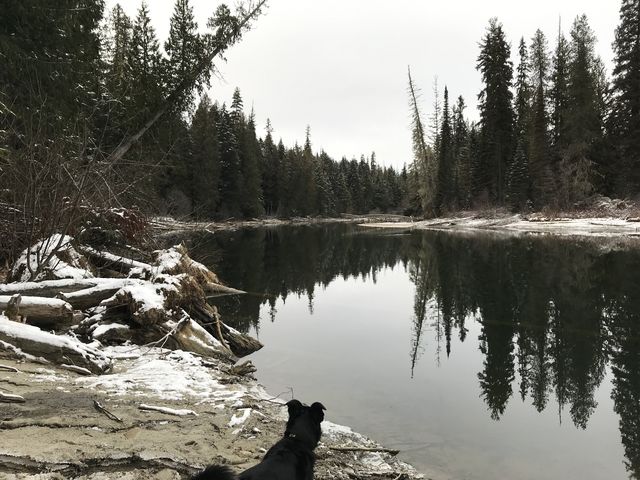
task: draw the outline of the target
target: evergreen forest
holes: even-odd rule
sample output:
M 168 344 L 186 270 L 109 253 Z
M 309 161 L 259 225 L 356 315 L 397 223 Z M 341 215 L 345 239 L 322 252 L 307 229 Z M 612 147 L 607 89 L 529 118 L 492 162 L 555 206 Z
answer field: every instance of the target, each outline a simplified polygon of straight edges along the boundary
M 429 122 L 423 121 L 418 88 L 408 74 L 415 157 L 401 169 L 380 165 L 374 153 L 358 158 L 333 159 L 325 151 L 314 151 L 310 127 L 299 144 L 284 145 L 270 123 L 258 127 L 253 110 L 248 112 L 238 89 L 230 99 L 211 100 L 215 64 L 260 14 L 265 0 L 242 3 L 236 11 L 220 4 L 207 23 L 206 32 L 200 29 L 189 0 L 176 0 L 166 40 L 158 38 L 150 17 L 150 5 L 143 1 L 132 18 L 117 4 L 108 11 L 103 0 L 61 0 L 54 5 L 43 0 L 6 0 L 0 25 L 0 187 L 3 230 L 2 250 L 26 244 L 36 231 L 68 231 L 83 215 L 82 209 L 132 209 L 146 215 L 169 215 L 194 219 L 237 219 L 267 216 L 335 216 L 345 213 L 402 213 L 426 217 L 473 208 L 506 207 L 516 211 L 584 209 L 595 195 L 634 199 L 640 189 L 640 0 L 622 0 L 614 46 L 614 64 L 610 76 L 596 50 L 596 36 L 584 14 L 575 18 L 568 34 L 559 29 L 557 38 L 550 39 L 540 30 L 518 42 L 515 66 L 512 60 L 512 46 L 499 19 L 492 18 L 480 43 L 476 67 L 483 82 L 478 97 L 479 122 L 468 121 L 466 99 L 436 87 L 437 98 Z
M 419 102 L 419 91 L 409 72 L 409 89 L 413 122 L 413 138 L 415 157 L 410 170 L 409 192 L 413 192 L 412 205 L 426 215 L 432 216 L 463 209 L 489 207 L 507 207 L 514 211 L 585 209 L 594 195 L 635 199 L 640 191 L 640 42 L 640 2 L 636 0 L 621 0 L 620 22 L 615 32 L 613 69 L 610 76 L 596 50 L 597 39 L 585 14 L 576 17 L 567 36 L 560 27 L 556 38 L 549 39 L 539 28 L 530 39 L 520 38 L 515 53 L 498 18 L 492 18 L 480 43 L 476 67 L 484 84 L 478 95 L 479 120 L 473 123 L 465 119 L 465 98 L 452 96 L 445 85 L 443 95 L 435 86 L 436 98 L 429 123 L 424 121 Z

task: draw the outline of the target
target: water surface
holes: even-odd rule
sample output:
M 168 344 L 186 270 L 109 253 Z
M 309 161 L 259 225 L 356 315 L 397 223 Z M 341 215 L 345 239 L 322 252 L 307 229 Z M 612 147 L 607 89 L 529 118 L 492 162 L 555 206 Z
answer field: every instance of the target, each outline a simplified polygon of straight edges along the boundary
M 290 399 L 290 390 L 305 402 L 321 401 L 327 406 L 329 419 L 352 427 L 401 452 L 401 456 L 433 479 L 623 479 L 640 475 L 640 250 L 592 241 L 534 237 L 509 237 L 426 232 L 403 234 L 370 231 L 343 225 L 240 230 L 192 238 L 192 250 L 230 285 L 253 293 L 217 301 L 226 322 L 259 337 L 266 347 L 252 356 L 260 380 L 271 392 Z

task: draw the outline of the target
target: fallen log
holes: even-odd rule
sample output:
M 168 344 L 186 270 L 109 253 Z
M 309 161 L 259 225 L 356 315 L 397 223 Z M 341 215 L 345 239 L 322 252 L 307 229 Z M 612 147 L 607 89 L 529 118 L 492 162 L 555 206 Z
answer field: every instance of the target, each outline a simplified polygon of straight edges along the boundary
M 231 350 L 235 356 L 241 358 L 261 349 L 263 344 L 249 335 L 243 334 L 222 322 L 218 321 L 217 307 L 206 304 L 204 305 L 193 305 L 190 313 L 201 325 L 206 326 L 217 338 L 221 334 L 224 342 Z M 218 327 L 220 331 L 218 334 Z
M 104 300 L 114 295 L 123 285 L 115 285 L 108 283 L 100 285 L 68 293 L 59 292 L 56 297 L 69 303 L 74 309 L 83 310 L 99 305 Z
M 57 324 L 61 323 L 65 324 L 69 324 L 73 322 L 73 309 L 71 305 L 63 300 L 59 299 L 25 296 L 18 294 L 10 296 L 0 295 L 0 311 L 7 311 L 7 316 L 12 319 L 17 319 L 18 316 L 26 317 L 30 323 L 39 324 L 45 323 L 49 324 L 53 323 Z
M 116 255 L 106 251 L 102 251 L 86 246 L 79 246 L 78 250 L 88 258 L 92 264 L 96 266 L 99 269 L 107 269 L 116 271 L 125 274 L 129 274 L 132 269 L 137 268 L 144 270 L 150 270 L 154 267 L 146 263 L 138 261 L 122 256 Z
M 189 318 L 179 322 L 169 333 L 175 341 L 179 349 L 192 352 L 201 355 L 209 357 L 220 358 L 226 361 L 235 362 L 236 359 L 231 350 L 224 345 L 195 321 Z
M 105 373 L 111 366 L 111 360 L 102 352 L 69 337 L 60 336 L 45 332 L 34 326 L 18 323 L 10 320 L 0 315 L 0 341 L 5 342 L 10 345 L 29 355 L 43 358 L 55 364 L 62 364 L 73 365 L 86 368 L 95 374 Z
M 18 294 L 39 297 L 48 297 L 52 298 L 61 293 L 65 294 L 95 287 L 99 285 L 104 287 L 109 286 L 113 288 L 135 284 L 138 280 L 132 279 L 90 278 L 92 279 L 71 279 L 49 280 L 38 282 L 22 282 L 6 284 L 0 284 L 0 295 L 9 295 Z
M 213 283 L 208 283 L 203 289 L 207 297 L 208 298 L 212 298 L 227 295 L 237 295 L 246 294 L 246 291 L 241 290 L 226 286 L 221 284 Z

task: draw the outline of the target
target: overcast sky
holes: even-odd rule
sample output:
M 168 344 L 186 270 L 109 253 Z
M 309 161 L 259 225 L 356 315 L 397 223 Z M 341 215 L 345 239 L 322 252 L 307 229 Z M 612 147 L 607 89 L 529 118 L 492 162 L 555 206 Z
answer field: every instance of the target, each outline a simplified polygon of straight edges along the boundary
M 407 89 L 407 66 L 411 65 L 414 80 L 422 90 L 423 113 L 428 116 L 433 102 L 432 85 L 436 76 L 441 87 L 448 86 L 451 99 L 462 94 L 469 106 L 467 113 L 470 119 L 477 119 L 476 102 L 481 86 L 479 73 L 475 69 L 478 46 L 491 17 L 496 16 L 503 24 L 515 58 L 520 36 L 529 41 L 538 27 L 546 33 L 551 49 L 555 44 L 560 16 L 566 36 L 576 15 L 586 13 L 598 38 L 597 50 L 610 71 L 614 30 L 618 22 L 619 0 L 537 0 L 529 3 L 516 0 L 385 0 L 270 0 L 268 9 L 242 41 L 228 52 L 226 64 L 218 63 L 224 79 L 214 79 L 210 94 L 213 99 L 229 103 L 235 86 L 240 88 L 247 110 L 254 106 L 259 133 L 263 137 L 266 119 L 270 117 L 276 140 L 282 138 L 286 144 L 303 143 L 306 125 L 310 125 L 314 150 L 323 149 L 336 160 L 376 152 L 378 162 L 399 167 L 411 161 L 412 155 Z M 167 35 L 174 0 L 149 0 L 153 23 L 162 42 Z M 207 0 L 191 0 L 198 22 L 203 28 L 218 2 Z M 139 4 L 136 0 L 120 1 L 129 15 L 134 16 Z M 108 0 L 106 5 L 110 8 L 117 2 Z

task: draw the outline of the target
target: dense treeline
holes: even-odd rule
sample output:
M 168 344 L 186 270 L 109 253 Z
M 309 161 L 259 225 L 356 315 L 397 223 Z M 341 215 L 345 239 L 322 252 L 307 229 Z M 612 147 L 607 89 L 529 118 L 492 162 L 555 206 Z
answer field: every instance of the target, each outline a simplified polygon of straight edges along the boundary
M 477 206 L 507 206 L 516 211 L 549 207 L 564 209 L 579 208 L 595 193 L 611 196 L 632 197 L 640 193 L 640 33 L 637 26 L 640 21 L 640 0 L 622 0 L 620 19 L 613 46 L 615 55 L 612 79 L 607 78 L 603 62 L 595 51 L 596 37 L 585 15 L 577 16 L 567 38 L 560 29 L 551 49 L 543 31 L 537 30 L 529 42 L 522 38 L 518 47 L 518 62 L 515 72 L 511 58 L 511 47 L 498 20 L 492 18 L 481 42 L 477 65 L 484 85 L 478 97 L 480 120 L 470 124 L 464 117 L 465 102 L 462 97 L 451 103 L 446 86 L 442 106 L 436 101 L 431 143 L 426 145 L 424 128 L 417 105 L 413 80 L 409 77 L 414 125 L 415 160 L 410 173 L 414 204 L 428 215 Z
M 374 155 L 366 159 L 333 161 L 325 152 L 312 152 L 309 130 L 303 147 L 287 147 L 275 141 L 269 124 L 262 139 L 258 135 L 253 113 L 245 115 L 240 93 L 236 91 L 229 105 L 212 103 L 206 95 L 212 73 L 207 58 L 238 40 L 242 15 L 261 2 L 246 0 L 236 18 L 224 4 L 218 7 L 207 24 L 209 31 L 201 34 L 189 0 L 176 0 L 166 41 L 162 42 L 155 33 L 147 3 L 143 1 L 132 19 L 118 3 L 107 13 L 103 0 L 66 0 L 59 2 L 9 0 L 4 6 L 0 27 L 0 55 L 4 61 L 0 74 L 0 153 L 2 161 L 2 200 L 24 216 L 25 206 L 30 204 L 26 216 L 55 219 L 58 227 L 69 219 L 62 218 L 69 203 L 131 207 L 135 205 L 146 212 L 188 215 L 200 218 L 253 217 L 263 215 L 334 215 L 344 212 L 397 211 L 406 195 L 406 174 L 376 164 Z M 134 136 L 136 140 L 123 156 L 113 155 Z M 224 37 L 225 27 L 233 33 Z M 26 186 L 19 192 L 14 185 Z
M 185 200 L 181 211 L 208 218 L 229 217 L 254 217 L 266 214 L 279 216 L 312 215 L 334 216 L 341 213 L 358 213 L 395 211 L 402 207 L 406 195 L 407 171 L 396 172 L 393 168 L 378 166 L 373 153 L 369 158 L 335 161 L 324 152 L 314 154 L 308 126 L 304 146 L 285 147 L 282 140 L 275 144 L 271 123 L 267 122 L 265 138 L 258 138 L 253 113 L 247 117 L 243 112 L 243 104 L 240 92 L 236 88 L 230 108 L 223 104 L 211 104 L 207 96 L 203 96 L 195 112 L 190 128 L 190 150 L 186 156 L 191 163 L 184 166 L 185 176 L 175 180 L 172 188 Z

